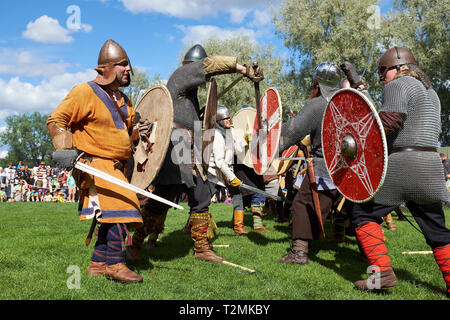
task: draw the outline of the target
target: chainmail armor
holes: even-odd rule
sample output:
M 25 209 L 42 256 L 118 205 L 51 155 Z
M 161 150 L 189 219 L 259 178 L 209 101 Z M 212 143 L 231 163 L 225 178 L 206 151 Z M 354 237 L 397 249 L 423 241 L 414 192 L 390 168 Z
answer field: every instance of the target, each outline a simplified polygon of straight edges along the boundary
M 282 125 L 279 148 L 281 152 L 293 145 L 299 143 L 303 138 L 309 134 L 311 138 L 312 155 L 314 159 L 314 168 L 316 176 L 325 177 L 331 179 L 325 165 L 321 143 L 321 131 L 323 114 L 327 106 L 327 102 L 325 98 L 321 96 L 309 100 L 299 113 Z
M 383 101 L 380 112 L 399 112 L 405 114 L 403 125 L 400 130 L 387 136 L 388 149 L 392 151 L 392 147 L 437 147 L 441 130 L 440 113 L 441 108 L 439 100 L 434 90 L 425 88 L 421 82 L 411 76 L 405 76 L 392 81 L 385 86 L 383 93 Z M 374 200 L 378 203 L 388 205 L 399 205 L 404 202 L 411 201 L 421 204 L 450 200 L 449 193 L 445 185 L 443 166 L 438 152 L 412 151 L 390 153 L 388 160 L 388 168 L 384 183 Z

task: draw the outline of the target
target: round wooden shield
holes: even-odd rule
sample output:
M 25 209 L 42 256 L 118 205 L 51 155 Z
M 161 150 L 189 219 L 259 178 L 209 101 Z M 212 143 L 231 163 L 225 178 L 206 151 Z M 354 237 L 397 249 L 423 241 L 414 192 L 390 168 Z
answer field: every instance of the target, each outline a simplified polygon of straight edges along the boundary
M 232 120 L 233 126 L 232 131 L 233 137 L 235 141 L 240 141 L 244 139 L 245 135 L 252 136 L 254 122 L 256 117 L 256 109 L 251 107 L 241 108 L 233 117 Z M 251 158 L 250 147 L 249 145 L 244 148 L 246 149 L 236 153 L 239 162 L 246 165 L 248 167 L 253 168 Z
M 139 101 L 135 109 L 136 116 L 144 120 L 146 119 L 153 124 L 154 128 L 150 139 L 152 143 L 151 147 L 147 155 L 147 161 L 141 164 L 133 158 L 133 171 L 130 183 L 144 190 L 148 188 L 162 167 L 170 141 L 173 124 L 173 105 L 170 93 L 164 85 L 155 85 L 146 90 Z M 137 148 L 140 148 L 144 141 L 140 140 Z
M 202 130 L 202 164 L 205 169 L 208 169 L 209 162 L 213 148 L 214 139 L 216 123 L 217 105 L 217 85 L 216 80 L 212 77 L 208 90 L 208 94 L 204 113 L 203 117 Z
M 358 91 L 350 88 L 338 90 L 332 97 L 323 115 L 322 130 L 322 144 L 324 157 L 327 169 L 334 183 L 343 196 L 351 201 L 359 203 L 366 202 L 372 199 L 382 186 L 386 174 L 388 157 L 386 139 L 381 121 L 374 106 L 368 98 Z
M 260 175 L 264 174 L 270 166 L 275 156 L 278 157 L 278 148 L 281 131 L 282 109 L 281 101 L 278 92 L 275 88 L 269 88 L 264 93 L 260 101 L 260 107 L 261 120 L 260 118 L 261 128 L 259 126 L 259 122 L 257 118 L 255 118 L 253 129 L 253 134 L 251 144 L 251 154 L 253 166 L 256 173 Z
M 277 167 L 278 169 L 278 173 L 276 174 L 280 175 L 284 174 L 292 165 L 294 161 L 295 160 L 274 160 L 274 162 L 277 161 L 278 163 Z M 299 153 L 299 148 L 297 145 L 293 145 L 284 151 L 281 156 L 283 158 L 292 158 L 299 156 L 298 157 L 302 157 L 305 155 L 300 155 L 298 156 Z

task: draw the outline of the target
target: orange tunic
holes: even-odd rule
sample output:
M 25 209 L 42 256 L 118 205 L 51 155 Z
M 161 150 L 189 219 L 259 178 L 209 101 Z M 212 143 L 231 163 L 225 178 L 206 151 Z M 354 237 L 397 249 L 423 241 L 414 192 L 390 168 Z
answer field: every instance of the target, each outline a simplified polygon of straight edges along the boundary
M 127 160 L 131 155 L 131 145 L 129 133 L 134 121 L 135 113 L 130 101 L 122 93 L 122 99 L 118 101 L 126 121 L 124 121 L 111 98 L 95 82 L 87 82 L 74 87 L 56 109 L 49 116 L 47 123 L 55 122 L 58 127 L 70 128 L 73 136 L 73 144 L 79 151 L 83 151 L 91 157 L 89 165 L 106 173 L 122 180 L 128 182 L 122 170 L 116 169 L 114 165 L 115 160 Z M 80 211 L 80 220 L 91 219 L 96 216 L 99 221 L 105 223 L 119 223 L 142 222 L 139 203 L 135 193 L 94 176 L 94 182 L 89 189 L 81 190 L 83 207 Z

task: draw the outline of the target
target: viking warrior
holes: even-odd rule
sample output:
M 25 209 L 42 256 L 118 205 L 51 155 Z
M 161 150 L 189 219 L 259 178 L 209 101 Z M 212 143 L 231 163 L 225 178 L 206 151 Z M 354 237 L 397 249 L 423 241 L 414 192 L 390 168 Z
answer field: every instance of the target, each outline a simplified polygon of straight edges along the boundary
M 63 156 L 53 156 L 59 160 L 58 166 L 69 167 L 80 152 L 80 161 L 119 179 L 127 182 L 124 172 L 124 163 L 131 156 L 132 150 L 130 138 L 140 125 L 134 126 L 135 113 L 130 100 L 119 88 L 128 86 L 130 82 L 131 65 L 125 50 L 116 42 L 110 39 L 105 42 L 98 55 L 97 77 L 92 81 L 75 86 L 48 118 L 47 124 L 56 152 Z M 88 269 L 88 274 L 94 276 L 101 275 L 123 282 L 141 282 L 143 278 L 126 267 L 123 252 L 128 226 L 138 226 L 143 222 L 137 197 L 135 193 L 111 183 L 111 182 L 74 170 L 74 175 L 80 190 L 80 220 L 93 219 L 100 224 L 98 231 L 98 237 L 92 257 L 92 261 Z
M 381 225 L 383 217 L 404 202 L 421 229 L 428 245 L 432 248 L 435 259 L 441 270 L 447 287 L 447 296 L 450 297 L 450 230 L 446 229 L 442 201 L 448 202 L 450 198 L 445 184 L 443 166 L 437 148 L 441 128 L 440 115 L 441 106 L 438 96 L 432 88 L 430 80 L 418 66 L 417 62 L 410 50 L 400 47 L 392 47 L 379 58 L 378 69 L 380 80 L 384 85 L 381 108 L 379 113 L 386 135 L 389 154 L 387 171 L 384 183 L 379 192 L 372 201 L 364 203 L 355 203 L 352 212 L 352 222 L 356 227 L 357 240 L 364 251 L 375 273 L 379 276 L 379 286 L 374 286 L 371 279 L 356 281 L 355 286 L 361 290 L 389 288 L 395 286 L 397 281 L 384 243 Z
M 220 56 L 207 56 L 206 52 L 201 45 L 195 45 L 185 55 L 182 66 L 175 70 L 167 82 L 167 87 L 172 98 L 174 110 L 174 120 L 171 141 L 165 160 L 158 174 L 152 183 L 154 187 L 154 194 L 173 200 L 178 194 L 185 192 L 188 197 L 188 204 L 190 208 L 190 216 L 188 226 L 194 246 L 195 258 L 215 262 L 220 262 L 224 259 L 216 255 L 212 249 L 210 241 L 214 224 L 209 211 L 209 207 L 212 196 L 207 181 L 207 173 L 200 164 L 196 164 L 196 160 L 186 161 L 180 158 L 176 148 L 181 144 L 185 146 L 183 150 L 191 150 L 194 155 L 194 145 L 193 141 L 195 123 L 201 123 L 201 111 L 197 95 L 197 88 L 203 86 L 214 76 L 222 74 L 237 73 L 242 74 L 254 82 L 259 82 L 264 78 L 260 69 L 238 64 L 236 57 Z M 148 235 L 151 246 L 155 245 L 158 235 L 163 232 L 164 223 L 169 207 L 151 200 L 146 202 L 141 211 L 144 219 L 144 226 L 136 230 L 133 236 L 132 246 L 127 247 L 127 260 L 136 264 L 141 263 L 141 250 L 144 240 Z
M 339 84 L 342 78 L 341 71 L 338 66 L 330 62 L 325 62 L 318 65 L 314 71 L 312 79 L 312 85 L 311 98 L 297 115 L 282 125 L 280 143 L 280 152 L 301 141 L 300 146 L 304 149 L 305 157 L 309 153 L 313 163 L 313 175 L 306 173 L 293 200 L 291 208 L 293 214 L 292 221 L 292 245 L 287 255 L 280 260 L 283 263 L 294 263 L 302 265 L 309 264 L 308 255 L 309 243 L 313 240 L 319 238 L 320 225 L 330 212 L 331 208 L 339 201 L 340 195 L 329 175 L 323 157 L 321 141 L 322 116 L 332 94 L 339 89 Z M 313 202 L 314 192 L 318 193 L 319 205 Z M 306 151 L 305 145 L 312 151 Z
M 235 194 L 240 192 L 239 187 L 243 182 L 234 174 L 233 166 L 234 156 L 236 152 L 241 152 L 248 143 L 244 138 L 242 141 L 235 141 L 231 132 L 232 122 L 229 109 L 224 106 L 218 106 L 217 109 L 215 134 L 214 139 L 213 150 L 211 154 L 208 169 L 208 180 L 210 183 L 212 195 L 216 192 L 217 186 L 227 187 L 233 200 Z M 234 231 L 238 234 L 242 235 L 246 234 L 244 227 L 244 211 L 242 207 L 237 207 L 235 202 L 233 202 L 234 211 Z
M 242 189 L 230 188 L 230 195 L 232 199 L 233 207 L 233 214 L 232 225 L 236 234 L 246 234 L 243 224 L 245 209 L 246 207 L 250 207 L 253 219 L 253 231 L 258 232 L 271 232 L 264 227 L 263 221 L 264 209 L 266 198 L 264 194 L 255 192 L 247 189 Z M 263 175 L 258 175 L 250 163 L 245 159 L 250 156 L 251 149 L 247 148 L 241 152 L 237 152 L 234 158 L 234 173 L 239 180 L 246 185 L 259 190 L 265 190 L 265 185 Z M 248 145 L 250 145 L 252 138 L 251 133 L 247 132 L 248 128 L 239 128 L 235 125 L 234 129 L 236 138 L 242 134 Z M 240 109 L 240 112 L 249 112 L 244 122 L 248 123 L 250 116 L 256 110 L 247 105 L 243 105 Z M 241 134 L 236 133 L 240 130 L 241 130 Z M 253 118 L 250 122 L 253 124 Z

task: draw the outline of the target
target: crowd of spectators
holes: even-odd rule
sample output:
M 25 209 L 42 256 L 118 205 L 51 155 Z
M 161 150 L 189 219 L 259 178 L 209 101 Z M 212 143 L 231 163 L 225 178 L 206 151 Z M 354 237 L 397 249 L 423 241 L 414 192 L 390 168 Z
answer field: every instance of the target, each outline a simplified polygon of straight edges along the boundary
M 30 168 L 20 160 L 15 166 L 11 161 L 6 168 L 0 167 L 0 202 L 76 202 L 78 198 L 78 191 L 73 177 L 70 171 L 52 168 L 44 163 L 46 162 L 41 162 L 39 166 Z

